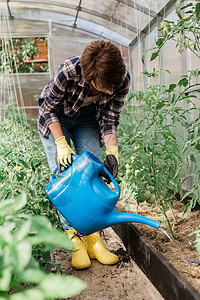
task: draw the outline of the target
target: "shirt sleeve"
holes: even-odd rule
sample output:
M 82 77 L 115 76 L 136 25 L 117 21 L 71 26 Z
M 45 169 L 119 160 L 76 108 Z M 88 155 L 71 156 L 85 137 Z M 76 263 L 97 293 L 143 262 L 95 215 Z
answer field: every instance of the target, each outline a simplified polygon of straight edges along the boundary
M 102 137 L 109 134 L 116 134 L 117 136 L 117 127 L 119 123 L 120 113 L 121 115 L 121 110 L 124 104 L 124 99 L 127 94 L 128 94 L 130 82 L 130 76 L 128 72 L 127 70 L 127 72 L 124 81 L 121 87 L 117 91 L 115 96 L 111 99 L 110 100 L 105 107 L 102 113 L 100 121 L 100 127 L 101 135 Z
M 58 118 L 56 112 L 63 104 L 63 97 L 64 97 L 68 81 L 70 78 L 70 71 L 66 64 L 61 64 L 54 77 L 43 90 L 39 98 L 39 109 L 38 118 L 39 128 L 44 137 L 48 137 L 50 131 L 48 127 L 50 124 L 58 121 Z
M 60 106 L 61 103 L 64 96 L 67 84 L 69 77 L 68 71 L 65 65 L 62 64 L 56 73 L 52 81 L 49 83 L 48 90 L 44 95 L 44 107 L 43 105 L 44 111 L 44 115 L 47 119 L 49 116 L 51 120 L 51 115 L 55 116 L 56 107 Z

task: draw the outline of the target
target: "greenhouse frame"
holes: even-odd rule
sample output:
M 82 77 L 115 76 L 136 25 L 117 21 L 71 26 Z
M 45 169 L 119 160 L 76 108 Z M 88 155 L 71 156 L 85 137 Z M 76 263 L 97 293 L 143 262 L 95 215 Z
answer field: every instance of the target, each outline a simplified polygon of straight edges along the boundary
M 154 40 L 156 30 L 160 25 L 164 19 L 175 20 L 177 17 L 175 11 L 176 1 L 119 1 L 99 2 L 99 7 L 97 8 L 93 1 L 80 1 L 35 1 L 30 4 L 29 1 L 1 1 L 1 11 L 5 10 L 4 21 L 9 19 L 9 26 L 6 24 L 1 26 L 1 36 L 10 35 L 13 37 L 48 37 L 49 71 L 51 77 L 60 63 L 68 56 L 80 54 L 86 44 L 91 40 L 104 38 L 115 42 L 128 50 L 126 56 L 126 60 L 131 73 L 132 82 L 132 88 L 137 90 L 147 87 L 146 79 L 140 73 L 146 69 L 151 67 L 150 63 L 142 64 L 138 59 L 142 52 L 151 47 Z M 167 58 L 165 54 L 173 51 L 173 46 L 170 45 L 160 53 L 159 62 L 156 62 L 158 67 L 171 69 L 173 68 L 174 81 L 180 74 L 184 75 L 186 71 L 197 64 L 192 55 L 183 52 L 180 58 L 175 52 L 172 59 Z M 30 82 L 34 82 L 34 76 L 30 75 Z M 161 82 L 169 83 L 162 77 Z M 28 105 L 33 106 L 33 98 Z M 33 96 L 31 91 L 27 91 L 28 95 Z M 37 75 L 46 79 L 45 75 Z M 62 53 L 65 48 L 66 52 Z M 175 67 L 174 61 L 177 62 Z
M 0 201 L 0 239 L 1 241 L 1 227 L 7 221 L 6 214 L 13 216 L 16 212 L 29 215 L 47 217 L 54 226 L 49 225 L 43 220 L 45 229 L 50 239 L 39 240 L 47 244 L 48 251 L 52 251 L 54 237 L 58 245 L 66 250 L 73 251 L 73 244 L 62 242 L 63 236 L 54 236 L 54 228 L 60 227 L 55 211 L 45 193 L 45 185 L 49 178 L 57 175 L 50 173 L 39 135 L 36 119 L 38 114 L 38 99 L 43 89 L 54 76 L 60 65 L 68 58 L 81 55 L 87 45 L 94 41 L 100 40 L 111 41 L 120 51 L 126 68 L 130 75 L 130 84 L 120 116 L 117 139 L 119 152 L 117 182 L 119 183 L 124 203 L 123 211 L 127 211 L 134 206 L 134 212 L 149 216 L 146 210 L 150 204 L 152 212 L 159 224 L 164 224 L 164 229 L 176 240 L 174 229 L 178 223 L 174 211 L 177 201 L 181 203 L 182 215 L 183 219 L 200 207 L 200 113 L 200 0 L 57 0 L 16 0 L 0 0 L 0 155 L 0 194 L 3 201 Z M 27 265 L 21 265 L 14 276 L 15 262 L 10 270 L 3 258 L 4 274 L 0 272 L 0 299 L 16 300 L 35 299 L 33 295 L 15 290 L 15 275 L 23 272 L 17 283 L 21 286 L 20 280 L 29 286 L 25 279 Z M 16 242 L 20 235 L 24 238 L 30 237 L 31 247 L 40 244 L 36 239 L 31 240 L 32 230 L 39 235 L 40 227 L 37 218 L 27 217 L 27 223 L 16 238 Z M 190 243 L 200 255 L 200 227 L 194 227 L 187 235 L 197 238 Z M 81 283 L 75 294 L 65 294 L 64 290 L 55 289 L 54 299 L 75 295 L 86 287 Z M 45 300 L 51 298 L 47 290 L 43 291 L 38 280 L 34 279 L 31 284 L 36 285 L 40 294 L 38 299 Z M 17 198 L 19 204 L 15 210 L 12 205 Z M 12 224 L 8 227 L 9 235 L 13 234 Z M 30 248 L 27 252 L 27 262 L 31 255 Z M 19 223 L 14 218 L 13 223 L 17 228 Z M 2 246 L 0 241 L 0 268 Z M 107 153 L 104 144 L 103 158 Z M 40 273 L 40 277 L 45 281 L 44 274 Z M 17 291 L 21 299 L 13 294 Z M 17 259 L 22 260 L 18 252 Z M 199 265 L 199 258 L 194 261 Z M 45 259 L 40 263 L 45 265 Z M 41 198 L 45 199 L 44 206 Z

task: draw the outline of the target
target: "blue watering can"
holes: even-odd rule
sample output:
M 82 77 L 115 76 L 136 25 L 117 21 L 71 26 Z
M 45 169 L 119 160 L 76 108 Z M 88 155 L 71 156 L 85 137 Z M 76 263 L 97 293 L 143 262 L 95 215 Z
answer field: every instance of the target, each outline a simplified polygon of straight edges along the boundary
M 103 163 L 91 153 L 86 151 L 79 155 L 74 155 L 72 165 L 65 171 L 57 176 L 51 176 L 48 184 L 45 189 L 46 194 L 50 200 L 58 210 L 68 221 L 75 229 L 84 235 L 88 235 L 100 230 L 120 223 L 129 222 L 136 222 L 145 224 L 159 229 L 160 223 L 140 215 L 129 213 L 122 213 L 116 210 L 115 206 L 120 196 L 120 189 L 118 184 L 109 171 L 105 167 Z M 101 177 L 100 173 L 103 171 L 108 175 L 116 190 L 111 190 Z M 52 172 L 56 174 L 58 170 L 57 168 Z

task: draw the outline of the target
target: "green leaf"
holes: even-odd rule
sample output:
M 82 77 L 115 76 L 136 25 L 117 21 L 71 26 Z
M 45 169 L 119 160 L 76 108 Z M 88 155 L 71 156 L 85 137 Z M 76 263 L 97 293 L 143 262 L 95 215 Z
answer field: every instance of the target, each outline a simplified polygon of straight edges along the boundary
M 0 296 L 0 300 L 8 300 L 7 293 L 4 294 L 6 294 L 4 298 L 3 294 L 1 295 Z
M 46 297 L 53 298 L 58 298 L 58 297 L 62 298 L 71 297 L 78 294 L 86 287 L 86 283 L 85 283 L 79 279 L 72 276 L 68 276 L 56 275 L 51 274 L 43 280 L 39 286 L 41 290 L 42 290 Z
M 31 162 L 31 167 L 34 173 L 36 170 L 32 159 Z
M 46 273 L 39 269 L 34 269 L 28 268 L 30 269 L 25 270 L 18 275 L 20 281 L 24 282 L 35 283 L 39 284 L 43 279 L 44 281 L 44 279 L 46 275 Z
M 15 212 L 21 209 L 26 205 L 27 201 L 27 196 L 24 192 L 14 198 L 15 200 L 15 210 L 14 210 Z
M 192 201 L 188 202 L 188 203 L 185 207 L 184 212 L 182 218 L 185 218 L 188 214 L 188 212 L 189 214 L 191 210 L 193 205 L 193 201 Z
M 0 278 L 0 291 L 8 291 L 9 289 L 11 278 L 11 268 L 9 267 L 7 268 L 5 268 L 2 273 L 2 276 Z
M 15 246 L 14 252 L 15 256 L 15 271 L 19 273 L 27 266 L 31 258 L 32 252 L 32 247 L 29 242 L 25 241 L 23 241 L 21 242 Z
M 141 58 L 143 65 L 144 63 L 146 54 L 149 50 L 148 49 L 144 51 L 142 55 L 142 58 Z
M 9 297 L 9 300 L 37 300 L 35 299 L 40 300 L 46 300 L 44 293 L 39 289 L 35 288 L 31 288 L 33 289 L 29 289 L 23 292 L 21 292 L 14 294 Z
M 11 244 L 13 240 L 12 233 L 11 233 L 14 228 L 15 228 L 16 224 L 15 222 L 4 222 L 3 225 L 0 226 L 0 239 L 2 247 L 3 247 L 7 244 Z
M 184 86 L 185 88 L 188 84 L 188 79 L 186 78 L 182 78 L 178 83 L 179 86 Z
M 168 91 L 170 91 L 170 92 L 174 90 L 176 88 L 176 84 L 170 84 L 169 87 Z
M 16 212 L 24 207 L 26 203 L 27 199 L 27 197 L 25 193 L 22 193 L 14 198 L 6 200 L 5 200 L 2 202 L 0 202 L 0 216 L 6 216 L 7 214 L 11 214 Z
M 199 152 L 200 150 L 200 143 L 198 142 L 195 147 Z
M 156 44 L 158 47 L 162 47 L 164 43 L 165 39 L 163 38 L 159 38 L 156 43 Z
M 36 216 L 32 216 L 32 227 L 38 232 L 39 232 L 45 229 L 50 230 L 52 230 L 52 226 L 50 222 L 46 217 L 42 216 L 38 216 L 40 215 Z
M 13 233 L 14 240 L 18 242 L 23 240 L 28 234 L 30 230 L 31 224 L 31 220 L 28 220 L 26 221 L 21 225 L 17 228 L 15 230 Z
M 165 40 L 167 40 L 168 34 L 167 30 L 163 30 L 162 33 L 164 37 Z
M 9 200 L 5 200 L 2 202 L 0 202 L 0 217 L 3 216 L 5 216 L 12 213 L 13 212 L 15 207 L 15 203 L 13 199 L 11 200 L 10 198 Z
M 147 163 L 149 162 L 149 159 L 146 153 L 145 152 L 141 152 L 139 156 L 141 159 L 143 161 Z
M 196 163 L 196 159 L 194 155 L 192 154 L 190 154 L 190 158 L 192 162 Z
M 6 157 L 13 152 L 12 151 L 12 150 L 9 151 L 3 156 Z
M 171 104 L 174 104 L 175 103 L 177 98 L 177 94 L 175 92 L 171 92 L 169 95 L 169 100 Z
M 73 249 L 73 243 L 64 232 L 62 232 L 55 230 L 52 231 L 44 229 L 34 236 L 31 236 L 26 239 L 33 245 L 36 245 L 41 243 L 45 243 L 49 245 L 58 246 L 59 246 L 66 250 L 72 251 Z
M 153 61 L 157 56 L 158 58 L 159 52 L 159 51 L 155 52 L 152 53 L 150 61 Z
M 197 3 L 195 9 L 195 14 L 198 21 L 200 20 L 200 3 Z
M 199 72 L 197 68 L 196 70 L 192 70 L 190 71 L 191 75 L 195 77 L 196 79 L 199 75 Z
M 157 102 L 156 109 L 161 109 L 164 105 L 165 107 L 165 103 L 163 102 L 159 102 L 158 104 Z
M 181 10 L 181 0 L 177 0 L 176 5 L 176 12 L 180 19 L 182 19 Z

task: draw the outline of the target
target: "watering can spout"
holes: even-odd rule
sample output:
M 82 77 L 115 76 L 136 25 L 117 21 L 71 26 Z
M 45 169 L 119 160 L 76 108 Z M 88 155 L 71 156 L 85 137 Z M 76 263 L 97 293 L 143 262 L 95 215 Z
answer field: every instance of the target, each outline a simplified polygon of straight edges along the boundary
M 125 213 L 117 211 L 114 207 L 114 209 L 108 218 L 108 226 L 112 226 L 121 223 L 126 223 L 130 222 L 146 224 L 147 225 L 157 229 L 160 227 L 160 223 L 158 222 L 143 216 L 137 214 L 129 213 Z

